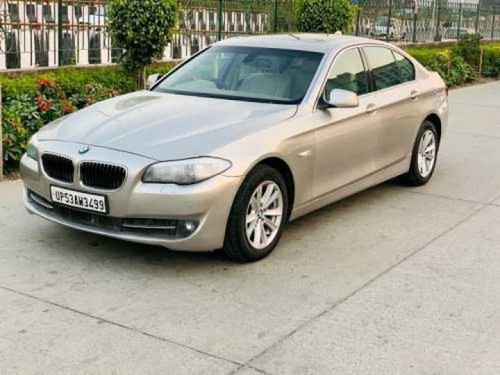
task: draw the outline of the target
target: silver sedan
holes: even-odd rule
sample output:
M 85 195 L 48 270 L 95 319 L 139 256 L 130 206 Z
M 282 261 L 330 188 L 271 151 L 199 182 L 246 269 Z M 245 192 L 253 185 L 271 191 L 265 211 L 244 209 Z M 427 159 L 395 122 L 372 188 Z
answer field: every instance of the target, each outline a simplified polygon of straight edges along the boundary
M 394 177 L 409 185 L 427 184 L 434 171 L 440 142 L 447 125 L 448 103 L 447 88 L 438 74 L 428 71 L 402 50 L 383 42 L 351 37 L 303 34 L 231 38 L 213 45 L 197 54 L 157 81 L 147 90 L 107 100 L 45 126 L 31 140 L 21 163 L 21 172 L 25 187 L 25 205 L 30 212 L 55 222 L 81 230 L 121 239 L 186 251 L 208 251 L 223 248 L 230 257 L 244 261 L 255 261 L 268 255 L 276 246 L 287 222 L 345 197 Z

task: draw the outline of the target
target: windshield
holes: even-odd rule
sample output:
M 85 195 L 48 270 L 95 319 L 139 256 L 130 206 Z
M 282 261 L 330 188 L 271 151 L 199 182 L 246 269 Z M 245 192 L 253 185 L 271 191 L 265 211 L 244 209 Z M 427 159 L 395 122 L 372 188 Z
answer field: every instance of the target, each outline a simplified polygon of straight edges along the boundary
M 188 95 L 224 98 L 238 100 L 254 101 L 289 104 L 299 104 L 304 97 L 323 58 L 323 54 L 311 52 L 268 48 L 244 47 L 216 46 L 207 50 L 175 71 L 159 84 L 154 90 L 169 93 Z

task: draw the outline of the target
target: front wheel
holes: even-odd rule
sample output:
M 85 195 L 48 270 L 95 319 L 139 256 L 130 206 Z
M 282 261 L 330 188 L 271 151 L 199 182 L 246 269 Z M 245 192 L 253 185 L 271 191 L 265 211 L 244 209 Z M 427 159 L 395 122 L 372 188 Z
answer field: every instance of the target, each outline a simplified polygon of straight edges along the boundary
M 261 259 L 270 254 L 279 241 L 285 224 L 288 218 L 288 196 L 285 182 L 282 175 L 274 168 L 264 165 L 259 165 L 251 172 L 242 185 L 234 201 L 227 226 L 224 250 L 229 257 L 240 261 L 251 262 Z
M 431 121 L 425 121 L 422 125 L 417 136 L 413 150 L 412 158 L 409 171 L 405 174 L 399 177 L 400 181 L 405 184 L 411 186 L 418 186 L 425 185 L 431 178 L 435 170 L 439 148 L 439 140 L 435 126 Z

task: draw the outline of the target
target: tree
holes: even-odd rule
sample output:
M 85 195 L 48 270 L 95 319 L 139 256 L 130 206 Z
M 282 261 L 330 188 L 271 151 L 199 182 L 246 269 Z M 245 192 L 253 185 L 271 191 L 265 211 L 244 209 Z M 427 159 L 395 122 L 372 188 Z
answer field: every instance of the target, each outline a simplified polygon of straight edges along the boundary
M 144 88 L 146 66 L 152 63 L 155 57 L 161 57 L 165 48 L 171 39 L 173 30 L 177 24 L 178 20 L 179 8 L 177 0 L 109 0 L 108 26 L 114 47 L 122 50 L 120 61 L 126 69 L 136 74 L 139 88 Z
M 353 25 L 353 21 L 354 9 L 349 0 L 300 0 L 297 6 L 297 26 L 300 31 L 305 32 L 318 32 L 331 34 L 340 31 L 344 33 L 349 32 Z

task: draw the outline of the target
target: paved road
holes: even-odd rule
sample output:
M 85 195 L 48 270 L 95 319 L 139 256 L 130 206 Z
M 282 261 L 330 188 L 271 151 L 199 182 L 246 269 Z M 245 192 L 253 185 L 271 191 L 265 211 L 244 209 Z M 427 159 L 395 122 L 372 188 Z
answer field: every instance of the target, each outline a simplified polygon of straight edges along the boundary
M 291 223 L 278 250 L 268 259 L 251 265 L 232 264 L 219 254 L 183 254 L 111 240 L 73 231 L 27 215 L 20 201 L 20 182 L 0 183 L 0 374 L 9 374 L 319 374 L 500 374 L 500 86 L 498 82 L 451 92 L 451 123 L 434 180 L 424 188 L 408 189 L 389 182 Z

